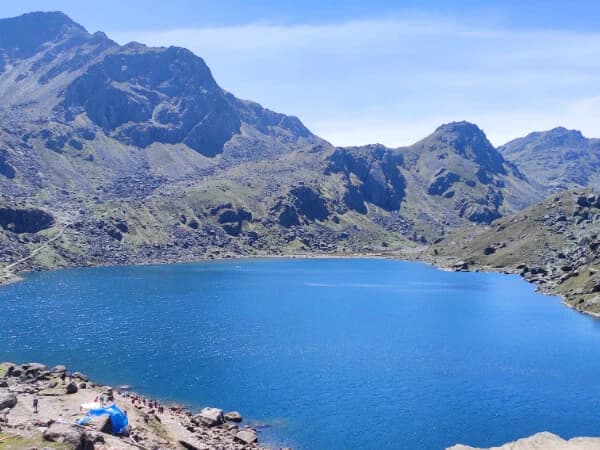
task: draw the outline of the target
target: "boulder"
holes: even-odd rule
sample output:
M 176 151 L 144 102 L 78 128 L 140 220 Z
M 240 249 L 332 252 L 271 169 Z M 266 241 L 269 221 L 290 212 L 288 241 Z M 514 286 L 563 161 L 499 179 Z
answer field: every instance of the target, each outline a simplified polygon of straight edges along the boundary
M 201 410 L 199 414 L 193 416 L 192 421 L 197 424 L 202 424 L 210 427 L 219 425 L 224 424 L 225 420 L 222 409 L 207 407 Z
M 85 382 L 87 382 L 89 381 L 89 377 L 79 372 L 75 372 L 72 374 L 72 378 L 75 378 Z
M 484 248 L 483 252 L 485 256 L 486 255 L 490 255 L 496 252 L 496 248 L 491 246 L 487 246 L 489 247 Z
M 257 436 L 255 431 L 250 429 L 242 429 L 235 434 L 234 439 L 237 442 L 248 445 L 251 444 L 256 443 L 258 440 Z
M 453 269 L 456 271 L 468 271 L 469 267 L 468 263 L 464 261 L 458 261 L 453 265 Z
M 225 414 L 224 417 L 227 421 L 237 422 L 241 422 L 242 421 L 242 417 L 240 413 L 236 411 L 232 411 Z
M 61 374 L 66 372 L 66 367 L 63 365 L 57 365 L 51 369 L 51 373 L 57 374 Z
M 12 409 L 17 403 L 17 398 L 15 394 L 10 393 L 8 394 L 0 394 L 0 410 L 2 410 L 6 408 Z
M 25 369 L 29 372 L 30 371 L 35 372 L 39 372 L 48 370 L 48 366 L 38 363 L 28 363 L 22 365 L 23 369 Z
M 75 382 L 70 382 L 66 387 L 66 393 L 69 394 L 73 394 L 77 392 L 78 390 L 78 388 Z
M 44 431 L 43 436 L 44 440 L 60 443 L 65 443 L 74 445 L 78 445 L 83 435 L 83 431 L 70 424 L 55 422 L 48 429 Z

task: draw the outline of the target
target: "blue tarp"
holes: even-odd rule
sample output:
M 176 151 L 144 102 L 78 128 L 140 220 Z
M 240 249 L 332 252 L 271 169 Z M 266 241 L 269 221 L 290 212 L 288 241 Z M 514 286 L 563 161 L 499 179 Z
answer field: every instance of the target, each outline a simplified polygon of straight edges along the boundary
M 113 404 L 105 408 L 89 409 L 87 416 L 100 416 L 106 414 L 110 416 L 113 430 L 113 434 L 117 435 L 125 433 L 127 430 L 128 425 L 128 421 L 127 417 L 123 411 L 116 406 Z

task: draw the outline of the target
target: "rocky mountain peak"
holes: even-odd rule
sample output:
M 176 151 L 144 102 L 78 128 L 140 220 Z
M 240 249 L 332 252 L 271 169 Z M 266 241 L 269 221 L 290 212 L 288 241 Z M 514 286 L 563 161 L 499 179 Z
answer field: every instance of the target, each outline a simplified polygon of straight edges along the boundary
M 470 147 L 476 152 L 494 152 L 495 150 L 485 134 L 477 125 L 466 121 L 452 122 L 439 126 L 430 137 L 440 141 L 447 145 L 454 147 L 458 152 L 463 152 L 466 157 Z
M 460 157 L 474 162 L 485 171 L 491 174 L 498 173 L 506 173 L 504 166 L 505 161 L 502 156 L 489 141 L 483 131 L 475 124 L 465 121 L 444 124 L 437 128 L 434 133 L 416 145 L 419 147 L 423 147 L 433 152 L 441 152 L 445 154 L 452 152 Z
M 89 36 L 85 28 L 75 22 L 62 12 L 34 12 L 11 18 L 0 19 L 0 51 L 10 58 L 27 58 L 39 51 L 46 43 L 58 41 L 71 36 Z
M 434 133 L 453 133 L 458 136 L 467 137 L 472 137 L 476 135 L 481 135 L 485 136 L 483 132 L 476 124 L 466 121 L 455 121 L 440 125 L 435 131 Z

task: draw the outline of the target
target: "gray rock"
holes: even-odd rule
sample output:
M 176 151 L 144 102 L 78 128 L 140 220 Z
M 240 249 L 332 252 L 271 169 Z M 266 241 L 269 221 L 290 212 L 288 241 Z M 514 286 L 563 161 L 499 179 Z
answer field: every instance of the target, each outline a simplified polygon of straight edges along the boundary
M 48 429 L 44 431 L 43 438 L 48 441 L 60 443 L 66 443 L 76 445 L 78 445 L 82 437 L 83 431 L 79 429 L 72 425 L 58 422 L 54 422 Z
M 69 394 L 73 394 L 77 392 L 78 390 L 78 388 L 75 382 L 70 382 L 72 383 L 67 384 L 66 389 L 66 393 Z
M 252 444 L 257 442 L 258 440 L 257 436 L 255 431 L 250 429 L 244 429 L 237 432 L 234 437 L 234 440 L 243 444 Z
M 10 408 L 12 409 L 17 403 L 17 398 L 15 394 L 10 393 L 8 394 L 0 394 L 0 410 L 2 410 L 6 408 Z
M 57 365 L 51 369 L 51 373 L 58 374 L 65 373 L 66 371 L 66 367 L 63 365 Z
M 225 414 L 224 417 L 226 420 L 234 422 L 240 422 L 242 421 L 242 417 L 240 413 L 236 411 L 232 411 Z
M 219 425 L 224 424 L 225 420 L 222 409 L 207 407 L 201 410 L 199 414 L 193 416 L 192 421 L 197 424 L 202 424 L 210 427 Z
M 38 363 L 33 362 L 35 363 L 30 363 L 24 364 L 21 366 L 25 369 L 29 371 L 37 371 L 39 372 L 48 370 L 48 366 Z
M 464 261 L 458 261 L 453 265 L 453 269 L 456 271 L 468 271 L 469 267 L 468 263 Z
M 72 378 L 75 378 L 85 382 L 89 381 L 89 377 L 79 372 L 75 372 L 72 374 Z

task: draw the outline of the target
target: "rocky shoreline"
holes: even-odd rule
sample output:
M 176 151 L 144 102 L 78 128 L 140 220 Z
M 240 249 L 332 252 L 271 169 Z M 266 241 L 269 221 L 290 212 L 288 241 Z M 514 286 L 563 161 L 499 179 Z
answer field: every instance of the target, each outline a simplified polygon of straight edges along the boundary
M 461 230 L 449 236 L 416 255 L 418 259 L 449 270 L 460 271 L 485 271 L 520 275 L 523 279 L 536 285 L 539 292 L 560 297 L 566 306 L 594 317 L 600 317 L 600 208 L 600 196 L 590 191 L 579 191 L 575 190 L 558 194 L 537 205 L 511 216 L 499 219 L 486 228 L 480 229 Z
M 221 409 L 208 407 L 195 413 L 176 405 L 164 405 L 132 392 L 126 386 L 119 389 L 94 383 L 85 375 L 78 372 L 68 372 L 64 366 L 49 367 L 39 363 L 14 364 L 10 363 L 0 363 L 0 448 L 4 450 L 20 449 L 91 450 L 145 450 L 172 449 L 203 450 L 215 449 L 226 450 L 268 450 L 259 445 L 257 429 L 243 425 L 242 416 L 237 412 L 224 413 Z M 106 404 L 113 403 L 126 413 L 131 427 L 126 435 L 114 436 L 111 431 L 109 416 L 105 415 L 84 425 L 77 425 L 76 421 L 85 415 L 80 406 L 98 398 L 104 398 Z M 33 400 L 37 400 L 37 413 Z

